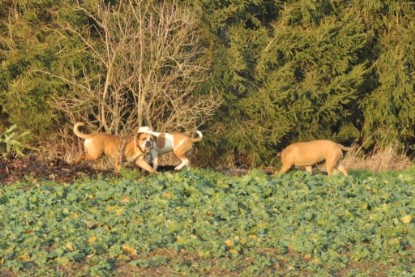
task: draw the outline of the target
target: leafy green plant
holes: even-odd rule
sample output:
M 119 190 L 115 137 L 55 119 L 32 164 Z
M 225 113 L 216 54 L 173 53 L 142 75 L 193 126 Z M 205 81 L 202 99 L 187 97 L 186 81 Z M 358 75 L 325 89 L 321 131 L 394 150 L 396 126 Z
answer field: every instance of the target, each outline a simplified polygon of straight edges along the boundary
M 25 143 L 25 142 L 30 134 L 30 131 L 19 132 L 16 123 L 0 134 L 0 153 L 4 158 L 8 156 L 13 156 L 17 155 L 20 156 L 24 156 L 24 151 L 28 149 L 34 149 Z
M 271 177 L 259 171 L 252 171 L 244 176 L 228 176 L 215 172 L 196 169 L 190 169 L 177 173 L 166 173 L 153 176 L 129 179 L 128 175 L 102 180 L 81 180 L 71 184 L 44 183 L 34 186 L 27 183 L 0 186 L 0 231 L 0 276 L 3 268 L 17 274 L 29 276 L 35 272 L 57 273 L 62 270 L 68 273 L 105 276 L 120 275 L 124 272 L 134 272 L 139 277 L 163 270 L 168 275 L 214 275 L 218 272 L 228 275 L 252 276 L 291 275 L 346 275 L 364 267 L 367 275 L 377 275 L 380 265 L 386 276 L 411 275 L 413 271 L 413 250 L 415 246 L 415 205 L 413 200 L 414 172 L 403 172 L 397 175 L 337 176 L 313 175 L 298 171 L 276 177 Z

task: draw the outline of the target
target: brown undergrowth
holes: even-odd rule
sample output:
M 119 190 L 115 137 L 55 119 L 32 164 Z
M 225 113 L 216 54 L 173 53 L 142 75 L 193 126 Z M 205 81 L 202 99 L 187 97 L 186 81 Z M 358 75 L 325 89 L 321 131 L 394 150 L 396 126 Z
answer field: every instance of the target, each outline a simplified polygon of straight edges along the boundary
M 375 172 L 390 171 L 401 170 L 409 168 L 413 164 L 410 158 L 405 154 L 407 153 L 402 153 L 398 144 L 394 143 L 395 144 L 391 144 L 375 148 L 371 153 L 367 154 L 363 154 L 362 146 L 358 147 L 354 150 L 349 152 L 344 156 L 343 163 L 348 169 L 362 170 L 366 170 Z

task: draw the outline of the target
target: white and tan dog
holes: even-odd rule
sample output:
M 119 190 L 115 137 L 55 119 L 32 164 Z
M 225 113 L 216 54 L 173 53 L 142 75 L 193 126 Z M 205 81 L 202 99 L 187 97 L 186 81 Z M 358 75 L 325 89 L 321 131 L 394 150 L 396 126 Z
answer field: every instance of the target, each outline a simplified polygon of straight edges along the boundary
M 153 174 L 155 174 L 155 170 L 146 162 L 146 157 L 150 152 L 154 144 L 155 138 L 152 134 L 146 133 L 147 128 L 139 128 L 138 133 L 126 141 L 124 145 L 121 145 L 122 143 L 120 136 L 104 133 L 85 134 L 79 131 L 79 127 L 85 125 L 82 123 L 76 123 L 73 129 L 76 136 L 84 139 L 84 145 L 85 153 L 80 154 L 75 162 L 77 164 L 85 160 L 95 160 L 99 158 L 104 154 L 110 157 L 114 160 L 114 171 L 119 172 L 121 167 L 121 163 L 125 160 L 129 162 L 135 162 L 140 167 Z M 120 157 L 120 153 L 122 153 L 122 157 Z
M 354 147 L 346 147 L 329 140 L 314 140 L 316 141 L 294 143 L 285 148 L 282 152 L 278 154 L 280 157 L 283 165 L 279 172 L 280 173 L 284 173 L 291 169 L 294 166 L 304 166 L 308 172 L 312 173 L 312 165 L 325 160 L 327 169 L 328 175 L 332 174 L 334 169 L 340 170 L 346 177 L 348 174 L 347 169 L 340 163 L 343 156 L 342 150 L 347 151 L 354 149 Z
M 157 170 L 159 163 L 159 156 L 160 156 L 169 152 L 173 152 L 177 158 L 181 160 L 181 163 L 175 167 L 175 170 L 180 170 L 184 167 L 190 167 L 190 161 L 186 154 L 192 149 L 193 143 L 201 141 L 204 138 L 201 132 L 197 130 L 198 138 L 193 138 L 181 133 L 176 132 L 172 133 L 163 133 L 155 132 L 150 128 L 148 126 L 146 132 L 155 136 L 156 138 L 155 142 L 150 152 L 150 157 L 153 163 L 153 169 Z M 152 162 L 147 160 L 148 164 Z

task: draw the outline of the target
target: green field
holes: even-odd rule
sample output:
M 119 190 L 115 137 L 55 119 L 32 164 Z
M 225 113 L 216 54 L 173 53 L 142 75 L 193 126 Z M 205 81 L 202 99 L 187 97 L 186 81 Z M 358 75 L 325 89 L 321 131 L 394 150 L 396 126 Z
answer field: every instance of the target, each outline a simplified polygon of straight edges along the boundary
M 343 276 L 413 276 L 415 269 L 415 170 L 388 174 L 371 174 L 364 172 L 352 172 L 350 177 L 337 176 L 311 175 L 302 171 L 295 171 L 275 178 L 255 170 L 244 176 L 230 176 L 207 170 L 192 169 L 178 173 L 165 173 L 149 178 L 130 170 L 123 170 L 120 178 L 108 179 L 103 178 L 80 180 L 69 185 L 34 180 L 0 187 L 0 275 L 15 276 L 132 276 L 148 275 L 185 276 L 213 275 L 270 276 L 326 275 Z

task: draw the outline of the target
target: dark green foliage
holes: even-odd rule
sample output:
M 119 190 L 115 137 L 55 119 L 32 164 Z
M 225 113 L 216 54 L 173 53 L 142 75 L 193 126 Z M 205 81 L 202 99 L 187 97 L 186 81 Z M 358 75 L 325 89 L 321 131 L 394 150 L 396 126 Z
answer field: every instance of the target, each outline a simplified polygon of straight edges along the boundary
M 0 103 L 2 110 L 10 116 L 10 121 L 24 128 L 39 132 L 51 126 L 54 116 L 59 113 L 50 104 L 50 99 L 61 93 L 68 93 L 62 83 L 44 72 L 52 72 L 59 75 L 59 67 L 56 63 L 60 50 L 64 47 L 71 47 L 68 43 L 61 45 L 64 35 L 55 33 L 53 29 L 54 24 L 57 24 L 66 11 L 64 1 L 31 1 L 19 0 L 17 1 L 3 1 L 1 8 L 1 20 L 3 24 L 0 30 L 0 59 L 1 63 L 0 72 L 1 79 L 0 88 Z M 67 16 L 64 20 L 70 20 Z M 78 55 L 75 59 L 81 59 Z
M 373 141 L 388 134 L 388 140 L 397 140 L 404 144 L 415 143 L 415 111 L 414 107 L 415 99 L 414 87 L 415 81 L 413 77 L 415 69 L 415 44 L 414 40 L 415 32 L 415 27 L 413 23 L 413 19 L 414 11 L 413 6 L 408 3 L 400 5 L 394 4 L 390 5 L 389 10 L 383 14 L 386 22 L 379 22 L 377 28 L 379 34 L 376 38 L 377 44 L 375 48 L 377 55 L 373 57 L 373 68 L 372 73 L 377 83 L 361 104 L 364 111 L 365 121 L 363 132 L 367 134 L 380 129 L 385 131 L 372 137 Z
M 410 144 L 414 142 L 414 104 L 413 79 L 414 54 L 411 38 L 415 34 L 409 17 L 415 14 L 413 6 L 406 2 L 384 1 L 363 2 L 321 1 L 317 2 L 305 1 L 241 1 L 237 4 L 225 2 L 221 5 L 212 0 L 210 5 L 204 3 L 209 28 L 216 34 L 218 58 L 214 84 L 224 93 L 226 102 L 218 114 L 216 126 L 228 126 L 221 135 L 226 137 L 226 146 L 229 153 L 247 157 L 248 165 L 255 165 L 271 161 L 277 151 L 294 141 L 324 138 L 332 138 L 349 145 L 356 137 L 371 144 L 386 134 L 377 130 L 390 128 L 390 140 L 399 138 L 402 143 Z M 214 14 L 225 14 L 220 17 Z

